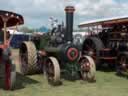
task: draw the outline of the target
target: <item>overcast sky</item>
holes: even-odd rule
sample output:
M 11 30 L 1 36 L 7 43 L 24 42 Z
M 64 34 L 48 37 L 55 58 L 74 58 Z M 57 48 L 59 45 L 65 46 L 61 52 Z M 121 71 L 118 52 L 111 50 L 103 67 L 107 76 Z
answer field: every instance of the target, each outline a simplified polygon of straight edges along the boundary
M 2 10 L 6 10 L 13 11 L 19 13 L 24 16 L 25 24 L 25 26 L 29 26 L 30 27 L 35 28 L 39 27 L 43 25 L 48 26 L 50 25 L 49 17 L 53 16 L 53 17 L 57 18 L 60 22 L 65 21 L 64 7 L 68 4 L 67 3 L 68 0 L 0 0 L 0 9 Z M 72 5 L 74 5 L 76 9 L 75 14 L 75 19 L 74 24 L 75 22 L 75 27 L 80 23 L 84 21 L 101 18 L 111 17 L 118 16 L 128 16 L 128 0 L 69 0 L 71 1 L 72 1 Z

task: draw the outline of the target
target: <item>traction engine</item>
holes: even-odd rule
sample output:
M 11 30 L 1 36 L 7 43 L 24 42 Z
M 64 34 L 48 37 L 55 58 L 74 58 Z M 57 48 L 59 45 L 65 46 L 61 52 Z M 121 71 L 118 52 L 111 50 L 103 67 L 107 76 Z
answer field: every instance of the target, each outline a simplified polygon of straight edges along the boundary
M 73 14 L 75 10 L 76 9 L 72 6 L 68 6 L 65 8 L 66 16 L 66 27 L 65 29 L 62 25 L 58 25 L 58 27 L 51 30 L 51 32 L 45 33 L 43 36 L 39 37 L 35 37 L 32 42 L 24 42 L 21 44 L 20 51 L 21 68 L 21 72 L 24 74 L 32 74 L 36 72 L 42 72 L 42 69 L 45 75 L 46 75 L 49 82 L 52 82 L 52 84 L 58 84 L 59 81 L 60 83 L 60 77 L 63 77 L 70 80 L 75 80 L 81 77 L 85 80 L 95 81 L 95 65 L 93 59 L 89 56 L 82 56 L 81 54 L 81 50 L 79 50 L 78 46 L 73 44 L 73 39 L 72 35 L 73 29 Z
M 2 11 L 1 9 L 0 14 L 0 81 L 2 85 L 1 86 L 8 90 L 13 89 L 14 89 L 15 85 L 16 77 L 16 70 L 15 65 L 13 61 L 12 54 L 11 56 L 10 42 L 11 36 L 10 38 L 10 34 L 7 30 L 6 31 L 7 27 L 11 27 L 16 25 L 20 25 L 24 23 L 23 18 L 21 15 L 11 12 L 7 11 Z

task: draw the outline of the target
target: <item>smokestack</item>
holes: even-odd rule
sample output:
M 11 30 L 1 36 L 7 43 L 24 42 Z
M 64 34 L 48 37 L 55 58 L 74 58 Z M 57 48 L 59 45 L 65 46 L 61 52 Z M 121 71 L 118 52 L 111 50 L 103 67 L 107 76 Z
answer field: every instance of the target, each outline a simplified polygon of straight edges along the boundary
M 73 40 L 73 33 L 72 35 L 73 31 L 73 14 L 75 10 L 76 9 L 72 6 L 68 6 L 65 8 L 66 16 L 66 26 L 65 39 L 67 42 L 70 41 L 72 42 Z

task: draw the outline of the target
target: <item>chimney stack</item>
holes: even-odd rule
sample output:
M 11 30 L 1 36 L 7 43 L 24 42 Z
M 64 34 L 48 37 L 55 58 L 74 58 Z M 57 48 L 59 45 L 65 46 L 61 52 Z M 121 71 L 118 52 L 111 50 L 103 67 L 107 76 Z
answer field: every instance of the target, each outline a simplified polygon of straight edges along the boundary
M 65 8 L 66 16 L 66 27 L 65 38 L 66 42 L 70 41 L 71 43 L 73 40 L 73 16 L 75 9 L 73 6 L 68 6 Z

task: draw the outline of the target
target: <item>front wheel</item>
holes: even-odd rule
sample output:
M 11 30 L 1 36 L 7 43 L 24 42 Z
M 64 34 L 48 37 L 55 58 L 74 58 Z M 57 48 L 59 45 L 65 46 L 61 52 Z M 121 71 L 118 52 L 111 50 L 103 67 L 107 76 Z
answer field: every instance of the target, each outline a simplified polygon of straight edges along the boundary
M 46 60 L 45 67 L 45 72 L 49 83 L 53 85 L 57 85 L 60 84 L 60 68 L 58 60 L 54 57 L 50 57 Z
M 85 80 L 92 82 L 96 81 L 95 78 L 96 69 L 94 59 L 93 61 L 92 57 L 88 56 L 85 56 L 81 57 L 79 61 L 81 71 L 80 69 L 80 71 L 82 79 Z

